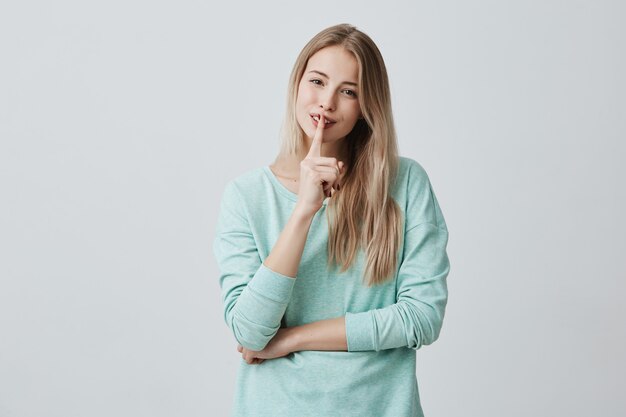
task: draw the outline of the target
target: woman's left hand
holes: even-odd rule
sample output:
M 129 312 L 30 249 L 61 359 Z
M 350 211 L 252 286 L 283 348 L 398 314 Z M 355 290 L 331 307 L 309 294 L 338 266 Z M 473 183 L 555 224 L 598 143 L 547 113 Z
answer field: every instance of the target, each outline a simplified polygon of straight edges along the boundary
M 244 360 L 249 364 L 259 364 L 268 359 L 273 359 L 286 356 L 292 352 L 296 351 L 294 337 L 294 328 L 280 328 L 274 337 L 270 341 L 262 351 L 253 351 L 243 347 L 241 345 L 237 345 L 237 350 L 241 353 Z

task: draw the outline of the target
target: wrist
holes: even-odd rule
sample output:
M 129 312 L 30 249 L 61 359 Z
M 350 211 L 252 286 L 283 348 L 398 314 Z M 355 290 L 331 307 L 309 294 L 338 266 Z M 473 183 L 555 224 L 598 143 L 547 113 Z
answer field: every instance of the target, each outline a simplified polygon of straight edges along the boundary
M 322 207 L 312 207 L 300 201 L 298 201 L 291 215 L 301 220 L 312 220 L 317 212 Z
M 300 327 L 297 326 L 293 327 L 287 328 L 287 341 L 288 347 L 291 352 L 296 352 L 301 350 L 301 333 L 299 328 Z

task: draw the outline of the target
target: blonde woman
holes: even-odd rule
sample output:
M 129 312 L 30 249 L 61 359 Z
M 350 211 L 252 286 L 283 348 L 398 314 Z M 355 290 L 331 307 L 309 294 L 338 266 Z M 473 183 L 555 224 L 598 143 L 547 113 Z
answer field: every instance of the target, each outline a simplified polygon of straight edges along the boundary
M 225 321 L 233 333 L 243 359 L 239 368 L 232 416 L 278 417 L 339 416 L 411 417 L 423 415 L 416 377 L 416 350 L 435 341 L 439 336 L 447 301 L 447 276 L 450 268 L 446 249 L 448 238 L 447 226 L 425 170 L 414 160 L 398 156 L 387 73 L 382 56 L 372 39 L 352 25 L 342 24 L 325 29 L 310 40 L 299 55 L 290 76 L 282 147 L 274 163 L 247 172 L 227 184 L 222 199 L 213 249 L 219 266 Z

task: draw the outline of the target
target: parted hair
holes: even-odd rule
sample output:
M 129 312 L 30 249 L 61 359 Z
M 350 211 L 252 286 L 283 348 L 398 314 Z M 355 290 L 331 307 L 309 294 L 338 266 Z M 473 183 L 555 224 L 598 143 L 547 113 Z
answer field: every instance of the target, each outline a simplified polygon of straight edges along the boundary
M 278 157 L 300 153 L 304 144 L 304 132 L 297 122 L 295 111 L 298 87 L 310 57 L 323 48 L 338 45 L 354 55 L 359 66 L 358 78 L 359 104 L 363 118 L 358 120 L 352 131 L 344 139 L 348 150 L 347 169 L 341 185 L 341 191 L 333 194 L 327 205 L 327 212 L 329 229 L 328 250 L 329 263 L 334 267 L 341 267 L 341 272 L 346 271 L 355 261 L 360 250 L 364 251 L 365 259 L 364 284 L 369 287 L 382 283 L 394 277 L 397 266 L 401 234 L 401 211 L 391 195 L 399 164 L 396 135 L 392 112 L 388 76 L 382 55 L 370 37 L 351 24 L 339 24 L 322 30 L 305 45 L 296 60 L 289 79 L 285 119 L 283 123 L 281 149 Z

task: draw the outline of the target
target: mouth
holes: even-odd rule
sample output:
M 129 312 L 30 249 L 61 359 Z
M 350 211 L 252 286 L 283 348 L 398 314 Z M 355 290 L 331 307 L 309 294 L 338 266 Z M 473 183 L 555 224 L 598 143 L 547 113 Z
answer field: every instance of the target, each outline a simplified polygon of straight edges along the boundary
M 319 121 L 320 115 L 318 114 L 310 114 L 310 117 L 313 122 L 314 126 L 317 127 Z M 336 121 L 331 119 L 325 118 L 325 122 L 324 129 L 328 128 L 335 124 L 337 122 Z

